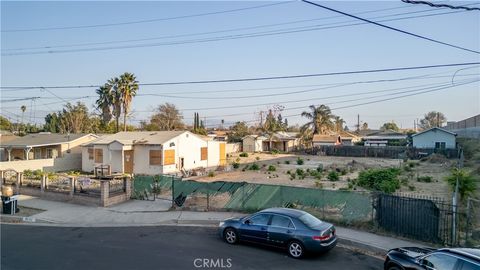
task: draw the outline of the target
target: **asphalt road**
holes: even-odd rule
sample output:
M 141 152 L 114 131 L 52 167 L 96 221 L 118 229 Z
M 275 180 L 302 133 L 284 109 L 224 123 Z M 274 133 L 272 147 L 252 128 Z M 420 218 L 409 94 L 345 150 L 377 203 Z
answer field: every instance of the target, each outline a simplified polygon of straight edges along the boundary
M 24 269 L 33 270 L 41 269 L 56 270 L 113 269 L 117 270 L 124 269 L 132 270 L 137 269 L 294 269 L 332 269 L 336 270 L 349 269 L 361 270 L 370 269 L 382 269 L 382 261 L 378 259 L 349 250 L 337 247 L 326 254 L 318 256 L 310 256 L 301 260 L 291 259 L 281 250 L 265 248 L 242 244 L 233 246 L 226 244 L 217 234 L 215 229 L 211 228 L 173 226 L 169 227 L 126 227 L 104 228 L 77 228 L 10 225 L 1 224 L 1 270 L 20 270 Z

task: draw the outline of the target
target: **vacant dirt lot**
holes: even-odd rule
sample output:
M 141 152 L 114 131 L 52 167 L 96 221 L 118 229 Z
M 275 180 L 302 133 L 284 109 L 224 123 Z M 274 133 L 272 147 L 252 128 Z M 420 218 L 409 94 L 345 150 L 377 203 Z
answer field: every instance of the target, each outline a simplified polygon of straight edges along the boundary
M 394 167 L 403 169 L 399 178 L 402 182 L 402 186 L 399 192 L 421 194 L 449 199 L 451 194 L 446 183 L 443 179 L 449 172 L 453 162 L 443 161 L 438 163 L 422 162 L 415 161 L 413 166 L 409 166 L 401 160 L 395 159 L 320 156 L 304 155 L 280 154 L 275 155 L 264 153 L 251 154 L 247 157 L 239 157 L 238 153 L 229 158 L 229 163 L 238 162 L 239 166 L 235 169 L 230 166 L 229 171 L 216 171 L 213 176 L 200 176 L 188 178 L 199 181 L 225 181 L 257 183 L 265 184 L 284 185 L 303 187 L 321 187 L 327 189 L 340 189 L 363 190 L 362 188 L 351 184 L 352 180 L 358 177 L 359 172 L 373 168 L 387 168 Z M 339 179 L 335 181 L 330 181 L 328 176 L 331 171 L 337 172 Z M 431 176 L 431 182 L 420 182 L 416 179 L 423 176 Z M 258 164 L 259 170 L 251 170 L 252 164 Z M 297 169 L 303 171 L 304 177 L 299 176 Z M 304 161 L 300 166 L 297 162 L 299 158 Z

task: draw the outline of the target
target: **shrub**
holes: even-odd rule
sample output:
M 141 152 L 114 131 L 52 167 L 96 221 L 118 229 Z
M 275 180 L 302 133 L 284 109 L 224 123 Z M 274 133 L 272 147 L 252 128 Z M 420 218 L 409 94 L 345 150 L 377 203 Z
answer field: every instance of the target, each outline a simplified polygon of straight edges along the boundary
M 286 164 L 290 164 L 290 161 L 289 160 L 285 160 L 284 164 L 285 163 Z
M 260 160 L 260 157 L 256 156 L 258 157 L 254 158 L 258 161 Z
M 476 189 L 476 185 L 474 177 L 470 174 L 467 171 L 456 168 L 452 170 L 450 175 L 445 178 L 445 179 L 449 185 L 452 191 L 455 190 L 456 184 L 458 179 L 459 186 L 458 189 L 459 194 L 462 201 L 464 200 L 470 195 L 474 194 L 474 193 Z
M 298 157 L 296 163 L 297 161 L 297 165 L 303 165 L 304 164 L 304 160 L 302 158 Z
M 280 161 L 277 161 L 277 164 L 280 164 Z
M 234 169 L 238 169 L 240 165 L 238 162 L 234 162 L 233 164 L 232 162 L 232 165 Z
M 248 157 L 249 156 L 248 153 L 244 152 L 243 152 L 238 155 L 241 157 Z
M 208 177 L 214 177 L 215 176 L 215 172 L 213 171 L 211 171 L 208 173 Z
M 319 174 L 316 170 L 313 170 L 309 171 L 310 176 L 315 177 Z
M 352 183 L 348 183 L 348 190 L 354 189 L 353 188 L 353 184 Z
M 289 174 L 292 172 L 289 170 L 288 169 L 286 173 Z
M 254 163 L 249 167 L 249 170 L 259 170 L 259 168 L 258 164 Z
M 330 171 L 327 177 L 330 181 L 337 181 L 339 180 L 339 176 L 337 172 L 335 171 Z
M 408 187 L 410 191 L 415 191 L 415 186 L 411 185 L 408 186 Z
M 342 168 L 340 172 L 342 176 L 343 175 L 346 175 L 347 173 L 347 169 L 346 168 Z
M 273 165 L 269 165 L 268 170 L 269 171 L 271 172 L 276 171 L 276 167 Z
M 315 181 L 315 186 L 318 188 L 323 188 L 323 184 L 319 181 Z
M 300 175 L 304 175 L 306 173 L 302 170 L 304 169 L 298 168 L 296 170 L 296 174 L 300 176 Z
M 38 180 L 42 179 L 43 174 L 42 170 L 39 169 L 35 170 L 30 170 L 28 169 L 23 171 L 24 177 L 29 178 L 38 179 Z
M 323 164 L 319 164 L 317 168 L 316 167 L 317 172 L 322 173 L 323 171 Z
M 408 172 L 412 171 L 412 167 L 411 167 L 407 165 L 402 168 L 407 172 Z
M 279 152 L 279 150 L 275 149 L 274 149 L 269 152 L 273 155 L 277 155 Z
M 419 176 L 418 178 L 417 176 L 417 181 L 419 182 L 423 182 L 428 183 L 432 182 L 432 177 L 430 176 Z
M 238 156 L 235 161 L 237 162 L 241 162 L 239 161 L 241 160 Z
M 262 168 L 266 167 L 268 165 L 266 164 L 262 164 Z
M 372 169 L 360 172 L 358 179 L 358 185 L 370 189 L 380 191 L 391 194 L 400 187 L 400 181 L 396 178 L 400 174 L 400 170 L 396 168 L 390 168 L 386 169 Z

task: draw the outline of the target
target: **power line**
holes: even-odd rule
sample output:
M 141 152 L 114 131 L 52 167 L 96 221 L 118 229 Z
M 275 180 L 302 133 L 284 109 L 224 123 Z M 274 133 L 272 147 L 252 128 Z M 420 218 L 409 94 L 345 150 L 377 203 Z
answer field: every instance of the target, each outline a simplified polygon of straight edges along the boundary
M 402 2 L 410 4 L 420 4 L 427 5 L 431 7 L 441 8 L 460 9 L 466 10 L 467 11 L 471 11 L 475 10 L 480 11 L 480 8 L 472 8 L 465 6 L 456 6 L 445 4 L 437 4 L 426 1 L 422 1 L 406 0 L 401 0 Z
M 263 77 L 239 78 L 232 79 L 210 80 L 188 81 L 167 82 L 149 83 L 139 83 L 140 86 L 156 86 L 175 85 L 198 84 L 227 83 L 237 82 L 260 81 L 288 79 L 293 79 L 319 77 L 345 75 L 359 74 L 380 73 L 398 71 L 419 70 L 435 68 L 454 67 L 464 66 L 479 65 L 480 62 L 466 62 L 462 63 L 443 64 L 431 65 L 416 66 L 404 67 L 400 67 L 377 69 L 361 70 L 345 71 L 321 73 L 310 74 L 290 75 Z M 79 85 L 75 86 L 69 85 L 71 86 L 1 86 L 0 89 L 38 89 L 43 88 L 56 89 L 60 88 L 65 89 L 96 88 L 102 85 Z
M 379 26 L 385 28 L 402 33 L 419 38 L 433 42 L 462 50 L 475 53 L 480 55 L 480 52 L 448 43 L 440 41 L 430 38 L 416 34 L 396 28 L 383 24 L 366 19 L 350 14 L 331 8 L 315 3 L 306 0 L 302 0 L 303 2 L 335 12 L 350 17 Z
M 2 51 L 31 50 L 48 49 L 61 48 L 76 47 L 98 45 L 113 44 L 133 42 L 156 40 L 195 36 L 213 34 L 237 31 L 248 30 L 263 28 L 267 28 L 284 25 L 303 23 L 308 22 L 315 21 L 333 19 L 333 18 L 344 17 L 341 15 L 337 15 L 335 16 L 318 18 L 299 20 L 280 23 L 259 25 L 256 26 L 244 27 L 229 29 L 214 31 L 203 32 L 186 34 L 180 34 L 146 38 L 136 39 L 121 40 L 98 42 L 80 43 L 74 44 L 56 45 L 52 45 L 37 47 L 14 48 L 10 49 L 2 49 Z M 432 12 L 432 10 L 423 10 L 419 11 L 393 14 L 379 16 L 370 18 L 373 19 L 389 17 L 402 15 L 428 12 Z M 378 12 L 395 9 L 406 8 L 405 5 L 401 7 L 389 8 L 383 9 L 373 10 L 357 13 L 355 14 L 364 14 Z M 343 22 L 337 22 L 328 24 L 320 25 L 312 25 L 315 26 L 325 26 L 338 24 Z M 347 21 L 344 23 L 353 22 L 351 21 Z M 449 12 L 445 14 L 450 14 L 453 12 Z M 443 12 L 438 14 L 444 14 Z M 296 28 L 290 28 L 293 29 L 298 29 Z
M 366 24 L 365 22 L 358 22 L 356 23 L 352 23 L 340 25 L 336 25 L 339 23 L 331 23 L 325 25 L 335 25 L 333 26 L 318 25 L 310 26 L 306 26 L 258 32 L 242 34 L 221 36 L 199 39 L 195 39 L 158 43 L 137 44 L 131 45 L 111 46 L 107 47 L 87 48 L 74 49 L 56 50 L 32 51 L 6 53 L 2 53 L 2 56 L 34 55 L 41 54 L 71 53 L 76 52 L 83 52 L 100 51 L 137 48 L 153 47 L 178 45 L 213 42 L 219 41 L 252 38 L 279 35 L 289 34 L 305 32 L 341 28 Z M 391 19 L 380 20 L 377 22 L 394 21 L 416 18 L 426 17 L 464 12 L 465 11 L 454 11 L 452 12 L 448 12 L 404 17 Z M 426 11 L 418 11 L 422 13 Z
M 100 24 L 86 25 L 76 26 L 54 27 L 39 28 L 21 29 L 11 29 L 3 30 L 0 32 L 26 32 L 45 31 L 58 30 L 77 29 L 92 28 L 107 27 L 128 25 L 132 24 L 153 23 L 151 22 L 165 21 L 181 19 L 214 15 L 222 14 L 255 9 L 286 4 L 294 2 L 295 1 L 287 1 L 285 2 L 279 2 L 260 5 L 234 9 L 225 10 L 213 12 L 201 13 L 186 15 L 176 16 L 172 17 L 160 18 L 144 20 L 133 21 L 114 23 Z

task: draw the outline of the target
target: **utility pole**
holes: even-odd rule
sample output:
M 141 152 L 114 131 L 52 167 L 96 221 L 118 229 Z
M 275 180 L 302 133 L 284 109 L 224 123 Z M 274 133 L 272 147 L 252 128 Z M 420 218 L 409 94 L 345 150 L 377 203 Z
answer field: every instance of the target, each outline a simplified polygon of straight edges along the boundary
M 459 184 L 458 171 L 457 172 L 455 189 L 452 201 L 453 205 L 452 222 L 452 244 L 456 244 L 456 226 L 457 210 L 458 198 Z M 459 159 L 457 165 L 457 170 L 459 170 L 463 167 L 463 160 L 464 156 L 463 155 L 463 151 L 461 151 Z
M 360 117 L 358 113 L 357 115 L 357 132 L 361 131 L 360 130 Z

